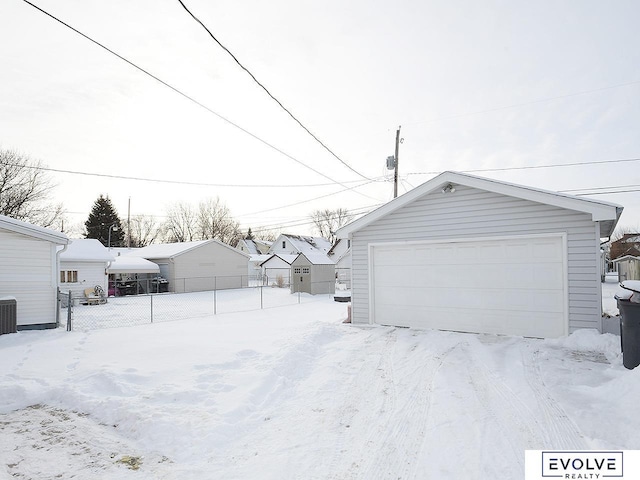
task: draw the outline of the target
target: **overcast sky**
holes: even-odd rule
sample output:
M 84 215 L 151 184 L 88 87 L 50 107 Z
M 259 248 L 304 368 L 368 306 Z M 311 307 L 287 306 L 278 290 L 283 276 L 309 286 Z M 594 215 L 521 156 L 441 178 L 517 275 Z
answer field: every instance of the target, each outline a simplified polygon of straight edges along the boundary
M 26 153 L 54 169 L 77 173 L 52 172 L 56 201 L 64 202 L 71 223 L 84 223 L 98 194 L 109 195 L 123 219 L 130 199 L 132 214 L 163 215 L 169 205 L 220 197 L 243 227 L 279 226 L 288 233 L 309 233 L 308 216 L 312 210 L 343 207 L 361 213 L 393 198 L 392 172 L 385 169 L 385 158 L 393 154 L 396 130 L 401 125 L 400 194 L 449 169 L 556 191 L 609 193 L 588 197 L 624 205 L 620 226 L 640 227 L 640 3 L 636 0 L 469 1 L 431 0 L 220 1 L 184 0 L 185 4 L 214 34 L 295 116 L 341 159 L 334 157 L 293 121 L 184 10 L 177 0 L 32 0 L 35 4 L 206 106 L 206 110 L 20 0 L 0 1 L 0 147 Z M 577 163 L 584 165 L 527 169 L 521 168 Z M 117 179 L 108 176 L 122 176 L 151 180 Z

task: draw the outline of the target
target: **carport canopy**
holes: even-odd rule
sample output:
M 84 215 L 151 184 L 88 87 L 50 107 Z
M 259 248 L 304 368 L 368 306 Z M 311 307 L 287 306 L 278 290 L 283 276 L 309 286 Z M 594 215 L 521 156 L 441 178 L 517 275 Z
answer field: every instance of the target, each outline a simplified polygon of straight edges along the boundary
M 107 270 L 108 274 L 140 273 L 160 274 L 160 269 L 158 265 L 146 259 L 138 257 L 125 255 L 121 255 L 116 257 L 115 261 L 111 263 Z

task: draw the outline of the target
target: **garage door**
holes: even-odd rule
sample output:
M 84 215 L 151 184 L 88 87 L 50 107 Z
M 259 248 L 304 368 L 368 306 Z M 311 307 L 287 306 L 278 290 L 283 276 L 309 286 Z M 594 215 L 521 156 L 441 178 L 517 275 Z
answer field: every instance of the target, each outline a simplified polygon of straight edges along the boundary
M 373 322 L 380 324 L 481 333 L 490 333 L 552 338 L 567 334 L 565 251 L 563 236 L 544 236 L 509 239 L 492 239 L 470 242 L 383 244 L 372 246 L 372 263 L 371 304 Z

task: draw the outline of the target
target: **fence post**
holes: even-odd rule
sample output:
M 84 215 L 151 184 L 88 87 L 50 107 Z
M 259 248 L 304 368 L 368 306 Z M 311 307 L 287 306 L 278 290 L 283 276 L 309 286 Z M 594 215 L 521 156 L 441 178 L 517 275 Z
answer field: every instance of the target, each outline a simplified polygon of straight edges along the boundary
M 72 331 L 72 301 L 72 293 L 70 290 L 68 293 L 67 319 L 67 331 Z
M 263 287 L 264 286 L 260 285 L 260 304 L 262 310 L 263 308 Z
M 150 307 L 151 323 L 153 323 L 153 296 L 151 293 L 150 298 Z

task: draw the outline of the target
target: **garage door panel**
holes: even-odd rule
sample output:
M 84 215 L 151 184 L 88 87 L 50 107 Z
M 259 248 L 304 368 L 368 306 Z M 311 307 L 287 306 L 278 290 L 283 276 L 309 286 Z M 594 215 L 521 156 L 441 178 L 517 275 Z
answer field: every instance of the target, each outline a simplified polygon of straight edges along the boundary
M 445 244 L 387 245 L 373 247 L 372 303 L 373 319 L 375 323 L 482 333 L 493 333 L 545 337 L 556 337 L 566 333 L 566 281 L 564 243 L 561 236 L 545 238 L 528 238 L 512 240 L 488 240 L 477 242 L 453 242 Z M 401 255 L 395 257 L 396 249 Z

